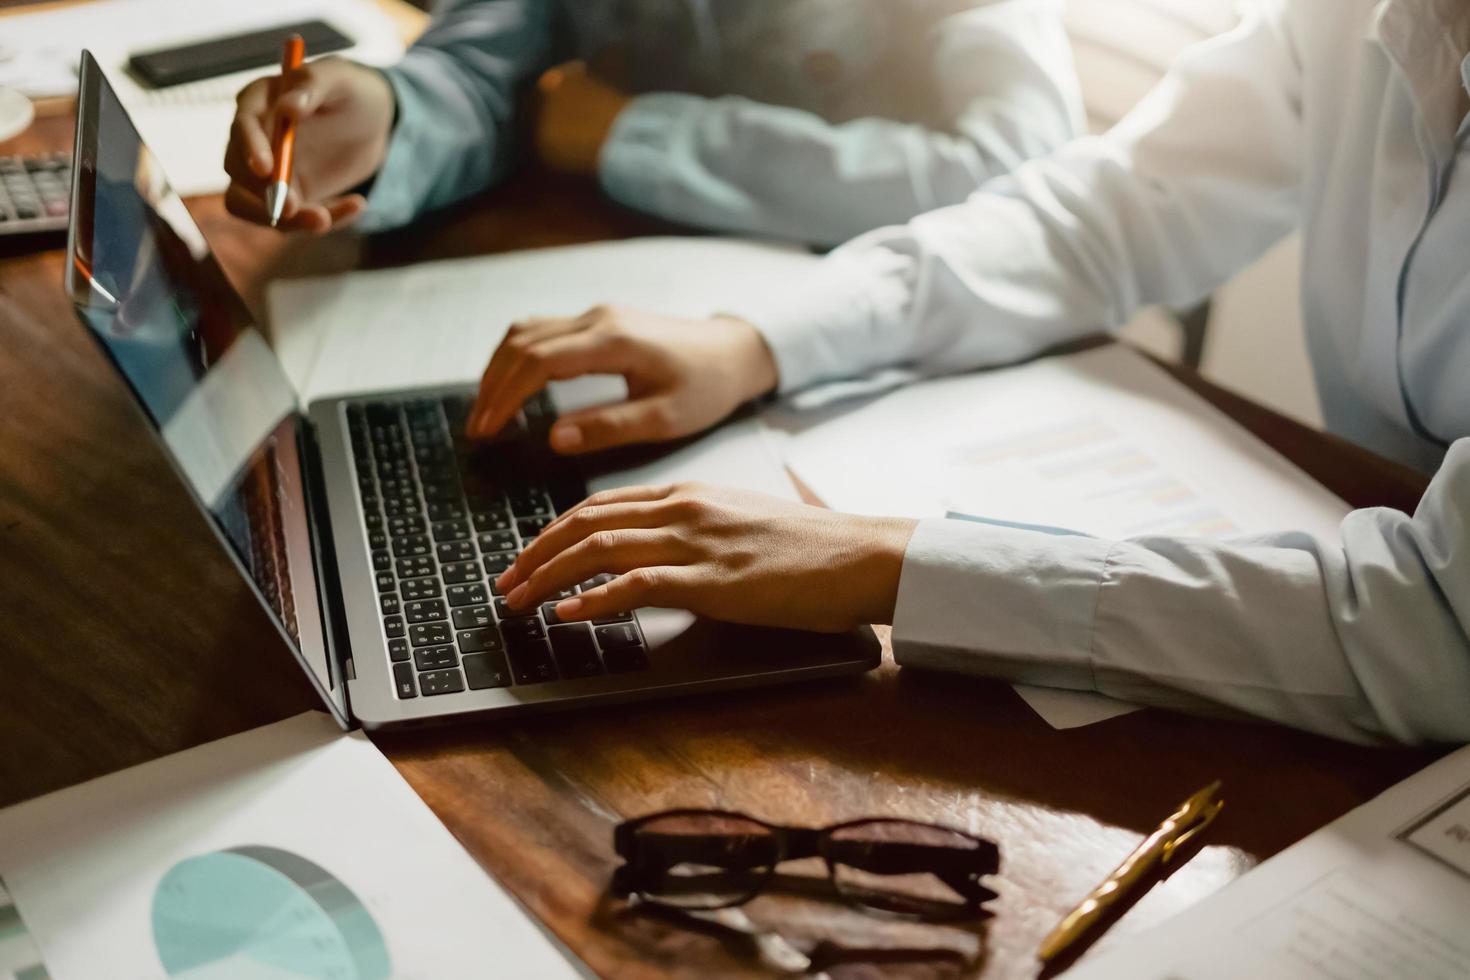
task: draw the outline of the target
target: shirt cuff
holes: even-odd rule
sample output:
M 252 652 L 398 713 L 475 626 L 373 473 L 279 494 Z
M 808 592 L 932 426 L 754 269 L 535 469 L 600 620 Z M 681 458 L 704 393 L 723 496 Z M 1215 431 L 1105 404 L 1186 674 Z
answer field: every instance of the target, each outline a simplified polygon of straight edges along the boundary
M 724 311 L 751 323 L 761 334 L 772 353 L 778 372 L 778 391 L 784 395 L 820 382 L 856 378 L 877 369 L 901 365 L 907 358 L 901 319 L 909 298 L 898 274 L 907 260 L 885 249 L 848 246 L 824 259 L 813 273 L 785 287 L 778 286 Z
M 677 140 L 682 118 L 697 110 L 703 99 L 697 96 L 674 93 L 654 93 L 634 97 L 617 116 L 599 155 L 598 176 L 601 187 L 611 199 L 633 209 L 656 215 L 667 215 L 670 204 L 667 194 L 676 183 L 673 148 Z
M 373 180 L 361 226 L 367 232 L 383 231 L 407 224 L 417 216 L 424 195 L 424 154 L 435 145 L 436 134 L 431 130 L 435 106 L 423 95 L 425 88 L 432 88 L 428 76 L 442 75 L 442 70 L 422 53 L 410 49 L 397 65 L 382 70 L 393 91 L 396 109 L 394 127 L 383 162 Z
M 896 661 L 901 665 L 968 673 L 1045 686 L 1097 690 L 1092 653 L 1096 609 L 1113 542 L 1079 535 L 1059 534 L 962 520 L 928 520 L 920 522 L 905 552 L 891 638 Z

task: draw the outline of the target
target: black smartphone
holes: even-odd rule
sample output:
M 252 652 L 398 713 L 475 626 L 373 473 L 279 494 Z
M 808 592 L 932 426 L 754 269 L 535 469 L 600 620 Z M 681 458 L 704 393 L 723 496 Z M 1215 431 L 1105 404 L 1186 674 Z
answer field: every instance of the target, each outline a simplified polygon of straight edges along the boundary
M 301 34 L 308 54 L 314 56 L 348 48 L 355 44 L 353 40 L 320 19 L 296 23 L 285 24 L 252 32 L 130 55 L 129 66 L 136 75 L 155 88 L 162 88 L 279 63 L 284 42 L 291 34 Z

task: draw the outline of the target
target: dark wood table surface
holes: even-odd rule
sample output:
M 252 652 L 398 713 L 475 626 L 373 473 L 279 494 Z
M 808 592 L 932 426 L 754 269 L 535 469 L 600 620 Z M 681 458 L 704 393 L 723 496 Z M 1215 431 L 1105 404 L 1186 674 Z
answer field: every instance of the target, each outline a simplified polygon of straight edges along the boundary
M 1036 976 L 1035 948 L 1045 932 L 1182 798 L 1216 777 L 1225 780 L 1228 806 L 1196 858 L 1136 904 L 1097 945 L 1104 949 L 1160 921 L 1432 760 L 1429 750 L 1358 747 L 1278 727 L 1143 711 L 1082 729 L 1053 731 L 1003 683 L 898 670 L 890 661 L 863 678 L 378 737 L 374 740 L 468 850 L 599 975 L 635 977 L 757 975 L 764 969 L 737 942 L 624 910 L 602 896 L 613 864 L 609 831 L 619 819 L 674 805 L 735 808 L 775 821 L 815 824 L 868 815 L 898 815 L 953 823 L 998 841 L 1004 854 L 994 918 L 984 928 L 906 930 L 860 918 L 813 898 L 765 897 L 750 905 L 749 918 L 802 942 L 831 937 L 845 946 L 951 947 L 979 956 L 972 971 L 991 978 Z M 60 288 L 62 253 L 55 250 L 0 256 L 0 806 L 305 710 L 312 701 L 305 682 L 145 430 L 124 389 L 81 330 Z M 230 219 L 216 197 L 189 204 L 230 276 L 259 313 L 262 284 L 270 278 L 648 233 L 661 227 L 610 208 L 590 186 L 529 173 L 447 218 L 385 238 L 284 238 Z M 1413 507 L 1425 484 L 1418 476 L 1180 372 L 1182 378 L 1355 506 Z M 44 118 L 0 152 L 66 147 L 71 120 L 64 114 Z M 859 956 L 844 975 L 885 975 L 898 967 L 878 956 Z

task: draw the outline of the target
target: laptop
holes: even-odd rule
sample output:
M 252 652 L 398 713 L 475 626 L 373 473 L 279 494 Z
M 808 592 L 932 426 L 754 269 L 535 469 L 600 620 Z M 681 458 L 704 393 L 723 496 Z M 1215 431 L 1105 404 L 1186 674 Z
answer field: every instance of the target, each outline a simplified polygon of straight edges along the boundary
M 544 392 L 526 405 L 508 434 L 488 444 L 464 439 L 464 421 L 475 394 L 470 387 L 385 391 L 299 403 L 285 371 L 214 259 L 211 250 L 128 117 L 95 59 L 82 55 L 65 287 L 82 322 L 129 387 L 172 463 L 328 709 L 343 727 L 391 728 L 866 672 L 880 662 L 880 647 L 870 629 L 834 635 L 730 625 L 667 609 L 647 609 L 590 623 L 559 623 L 549 605 L 517 615 L 493 589 L 493 580 L 556 514 L 585 498 L 588 479 L 608 487 L 634 461 L 647 473 L 648 453 L 576 461 L 556 457 L 544 447 L 557 402 Z M 556 396 L 577 399 L 576 381 Z

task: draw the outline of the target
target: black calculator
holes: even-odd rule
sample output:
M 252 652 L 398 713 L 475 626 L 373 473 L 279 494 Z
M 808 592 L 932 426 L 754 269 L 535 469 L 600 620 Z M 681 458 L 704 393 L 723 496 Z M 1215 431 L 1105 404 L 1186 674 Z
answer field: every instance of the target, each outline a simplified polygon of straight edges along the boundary
M 66 231 L 68 217 L 68 206 L 72 176 L 71 157 L 68 152 L 36 155 L 0 155 L 0 242 L 12 236 Z

